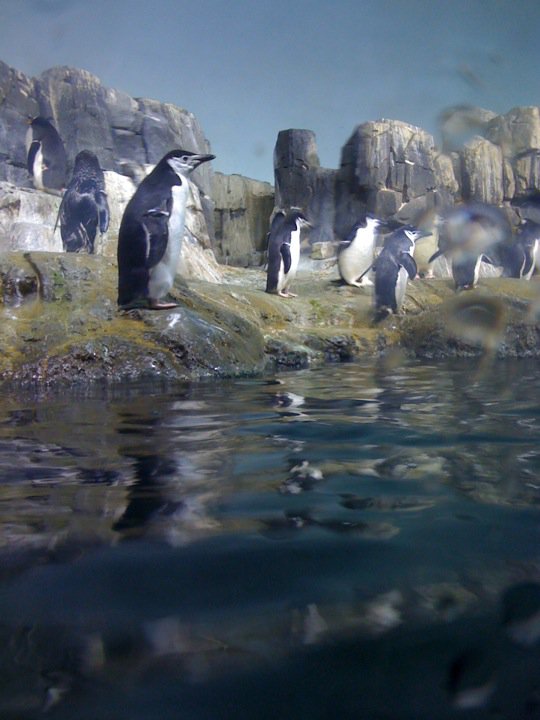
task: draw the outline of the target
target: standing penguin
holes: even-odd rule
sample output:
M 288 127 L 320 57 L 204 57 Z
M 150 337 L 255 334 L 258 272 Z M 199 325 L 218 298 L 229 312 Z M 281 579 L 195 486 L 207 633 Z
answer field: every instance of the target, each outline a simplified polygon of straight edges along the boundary
M 296 275 L 300 256 L 300 236 L 302 227 L 312 227 L 300 210 L 295 209 L 288 212 L 283 216 L 277 214 L 272 223 L 268 239 L 268 262 L 266 292 L 278 295 L 282 297 L 297 297 L 288 290 Z
M 141 183 L 125 209 L 120 226 L 118 244 L 118 273 L 119 281 L 118 304 L 121 308 L 146 307 L 153 309 L 167 309 L 176 307 L 176 303 L 163 303 L 159 301 L 172 287 L 180 254 L 184 231 L 186 206 L 189 191 L 187 178 L 198 166 L 215 158 L 212 154 L 198 154 L 180 149 L 176 149 L 166 154 L 147 177 Z
M 365 220 L 358 223 L 354 226 L 348 237 L 341 245 L 338 256 L 338 268 L 340 276 L 345 283 L 359 287 L 373 284 L 367 273 L 373 265 L 375 242 L 377 229 L 381 223 L 379 220 L 367 214 Z
M 32 175 L 35 188 L 41 190 L 46 188 L 59 190 L 65 187 L 67 171 L 67 158 L 63 142 L 54 126 L 44 117 L 38 116 L 30 121 L 26 137 L 27 163 L 28 172 Z
M 524 257 L 524 263 L 521 269 L 520 277 L 530 280 L 536 268 L 540 268 L 540 224 L 530 219 L 524 219 L 518 230 L 517 240 L 517 244 L 522 250 Z
M 60 228 L 64 251 L 69 252 L 78 252 L 83 251 L 93 254 L 95 239 L 98 227 L 101 234 L 107 231 L 109 223 L 109 210 L 105 188 L 104 175 L 97 158 L 91 151 L 83 150 L 76 155 L 73 173 L 60 205 L 58 219 L 60 223 Z
M 427 235 L 427 231 L 422 231 L 410 224 L 397 229 L 386 238 L 384 245 L 374 264 L 375 276 L 375 289 L 374 294 L 376 319 L 381 319 L 391 313 L 398 313 L 401 309 L 405 294 L 408 279 L 415 279 L 417 272 L 417 266 L 413 257 L 416 240 Z
M 430 257 L 430 263 L 443 254 L 451 260 L 453 276 L 456 290 L 470 289 L 476 286 L 480 273 L 480 265 L 485 259 L 493 265 L 499 264 L 494 258 L 499 254 L 500 249 L 511 237 L 511 229 L 508 219 L 500 209 L 483 203 L 476 202 L 455 207 L 446 216 L 439 233 L 439 250 Z

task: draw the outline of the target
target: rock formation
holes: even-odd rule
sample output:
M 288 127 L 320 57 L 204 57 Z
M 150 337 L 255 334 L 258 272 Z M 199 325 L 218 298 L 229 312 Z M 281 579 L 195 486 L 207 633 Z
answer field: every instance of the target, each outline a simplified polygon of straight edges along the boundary
M 225 175 L 215 172 L 212 179 L 212 199 L 215 205 L 215 239 L 214 250 L 219 261 L 224 264 L 247 267 L 262 264 L 270 218 L 274 204 L 274 189 L 269 183 L 252 180 L 239 175 Z
M 536 107 L 515 108 L 501 117 L 485 109 L 462 106 L 441 114 L 442 150 L 438 149 L 432 136 L 420 128 L 395 120 L 369 121 L 357 126 L 343 148 L 339 170 L 322 169 L 319 164 L 315 136 L 310 130 L 286 130 L 278 134 L 275 156 L 276 207 L 301 206 L 318 229 L 311 234 L 313 241 L 343 239 L 365 211 L 399 223 L 420 223 L 427 213 L 442 210 L 462 201 L 479 201 L 505 207 L 514 225 L 519 220 L 510 207 L 511 203 L 540 190 L 540 109 Z
M 335 199 L 334 194 L 336 171 L 321 168 L 314 133 L 308 130 L 289 129 L 279 132 L 274 152 L 275 202 L 276 209 L 288 209 L 296 206 L 303 210 L 314 227 L 309 233 L 310 243 L 329 242 L 334 240 Z

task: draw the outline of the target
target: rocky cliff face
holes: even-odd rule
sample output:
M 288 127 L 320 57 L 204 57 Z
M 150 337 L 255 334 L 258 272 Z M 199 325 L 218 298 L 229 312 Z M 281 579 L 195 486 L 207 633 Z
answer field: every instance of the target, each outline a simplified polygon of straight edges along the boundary
M 123 211 L 136 186 L 154 164 L 170 149 L 178 147 L 201 153 L 209 152 L 209 144 L 195 116 L 187 110 L 151 99 L 136 99 L 123 92 L 103 86 L 99 79 L 87 71 L 65 67 L 51 68 L 36 78 L 30 78 L 0 61 L 0 250 L 35 250 L 58 251 L 62 249 L 59 232 L 53 232 L 60 198 L 35 191 L 26 168 L 25 138 L 28 118 L 38 115 L 50 117 L 63 139 L 70 164 L 81 149 L 88 149 L 97 156 L 105 173 L 111 216 L 109 231 L 97 244 L 97 253 L 115 257 L 118 231 Z M 205 164 L 193 174 L 186 226 L 186 240 L 178 271 L 215 281 L 220 281 L 220 272 L 212 250 L 224 262 L 243 264 L 261 264 L 268 223 L 273 205 L 273 188 L 269 185 L 238 176 L 214 178 L 210 165 Z M 223 206 L 215 206 L 213 195 L 221 202 Z M 214 223 L 219 231 L 215 243 Z
M 214 250 L 220 263 L 244 267 L 261 265 L 263 261 L 270 218 L 274 204 L 274 188 L 268 183 L 249 179 L 239 175 L 225 175 L 215 172 L 212 178 L 212 198 L 215 206 L 214 217 L 215 239 Z
M 431 211 L 447 208 L 461 201 L 479 201 L 500 206 L 508 206 L 508 215 L 513 218 L 510 204 L 540 190 L 540 109 L 536 107 L 516 108 L 501 116 L 479 108 L 460 107 L 443 114 L 441 120 L 442 150 L 436 147 L 434 138 L 422 129 L 396 120 L 370 121 L 357 126 L 343 148 L 339 171 L 320 168 L 314 134 L 307 130 L 282 130 L 277 139 L 275 154 L 276 208 L 288 205 L 303 207 L 318 227 L 312 235 L 312 241 L 344 238 L 357 220 L 366 212 L 402 223 L 418 223 Z

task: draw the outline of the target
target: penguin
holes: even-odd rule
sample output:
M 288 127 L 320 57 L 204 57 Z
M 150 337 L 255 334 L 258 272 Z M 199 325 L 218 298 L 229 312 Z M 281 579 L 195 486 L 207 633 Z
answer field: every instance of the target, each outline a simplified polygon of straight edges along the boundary
M 414 257 L 415 242 L 420 238 L 428 234 L 428 231 L 423 231 L 411 225 L 406 225 L 392 232 L 385 240 L 383 248 L 374 262 L 375 278 L 374 298 L 375 304 L 375 316 L 378 320 L 392 313 L 399 313 L 403 303 L 408 279 L 414 279 L 417 274 L 417 267 Z
M 431 220 L 423 221 L 418 225 L 423 229 L 430 231 L 415 244 L 415 252 L 414 256 L 417 266 L 418 274 L 421 278 L 430 279 L 434 277 L 433 263 L 429 262 L 438 249 L 439 227 L 442 220 L 439 215 L 435 215 Z
M 62 198 L 59 210 L 57 222 L 60 226 L 63 248 L 65 252 L 78 252 L 83 251 L 93 255 L 95 239 L 98 227 L 101 235 L 107 231 L 109 223 L 109 209 L 105 187 L 105 179 L 97 157 L 91 151 L 83 150 L 76 155 L 72 177 Z
M 520 277 L 530 280 L 536 268 L 540 268 L 540 223 L 526 218 L 518 229 L 516 245 L 523 251 L 524 262 L 521 271 Z
M 67 158 L 63 142 L 57 131 L 50 121 L 41 116 L 31 119 L 26 136 L 27 166 L 29 174 L 33 177 L 34 187 L 40 190 L 49 189 L 60 190 L 65 187 L 67 172 Z
M 283 215 L 276 214 L 271 227 L 268 239 L 268 260 L 266 292 L 278 295 L 287 298 L 297 296 L 288 290 L 296 275 L 300 256 L 300 236 L 302 227 L 312 227 L 300 210 L 294 209 Z
M 373 265 L 375 242 L 377 230 L 382 222 L 370 215 L 366 215 L 365 220 L 357 223 L 350 232 L 346 240 L 341 243 L 338 253 L 338 268 L 341 279 L 346 283 L 358 287 L 373 285 L 372 280 L 367 276 Z
M 486 261 L 493 265 L 499 265 L 497 259 L 501 248 L 511 237 L 511 228 L 508 220 L 502 211 L 497 208 L 483 203 L 477 202 L 462 205 L 452 209 L 445 218 L 439 236 L 439 249 L 431 256 L 429 263 L 444 254 L 451 260 L 453 280 L 457 291 L 474 288 L 478 281 L 481 263 Z
M 177 303 L 165 303 L 159 301 L 172 287 L 180 254 L 184 231 L 186 207 L 189 192 L 188 177 L 198 166 L 215 158 L 213 154 L 198 154 L 181 149 L 175 149 L 166 154 L 143 180 L 126 206 L 121 222 L 118 241 L 118 304 L 121 309 L 140 307 L 152 309 L 168 309 L 176 307 Z

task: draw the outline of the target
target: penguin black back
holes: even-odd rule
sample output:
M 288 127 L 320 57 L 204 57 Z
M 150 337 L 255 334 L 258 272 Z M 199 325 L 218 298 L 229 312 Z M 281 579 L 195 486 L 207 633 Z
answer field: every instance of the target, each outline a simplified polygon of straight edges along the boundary
M 268 259 L 266 292 L 281 295 L 285 297 L 295 297 L 288 290 L 288 286 L 295 277 L 298 265 L 300 252 L 300 227 L 309 224 L 301 210 L 293 209 L 284 214 L 281 210 L 273 219 L 268 237 Z
M 38 189 L 49 188 L 59 190 L 65 187 L 67 172 L 67 157 L 63 142 L 56 129 L 48 119 L 38 116 L 31 120 L 26 139 L 27 157 L 27 167 L 34 180 L 34 186 Z
M 171 303 L 162 303 L 158 300 L 172 287 L 179 257 L 184 230 L 186 205 L 189 191 L 187 179 L 190 173 L 202 163 L 212 160 L 216 156 L 209 154 L 200 154 L 178 149 L 166 154 L 147 177 L 143 179 L 125 209 L 120 226 L 118 242 L 118 305 L 125 308 L 141 305 L 154 309 L 163 309 L 176 306 Z
M 409 225 L 397 229 L 386 238 L 384 245 L 374 264 L 375 278 L 374 298 L 375 304 L 375 319 L 379 320 L 391 313 L 399 313 L 402 304 L 408 279 L 415 279 L 417 272 L 417 268 L 413 255 L 416 240 L 428 233 Z
M 88 150 L 83 150 L 76 157 L 72 176 L 61 202 L 59 213 L 59 218 L 63 247 L 66 252 L 74 252 L 85 251 L 93 254 L 95 247 L 95 239 L 98 229 L 103 234 L 108 229 L 109 221 L 109 209 L 106 195 L 104 174 L 99 164 L 98 158 Z

